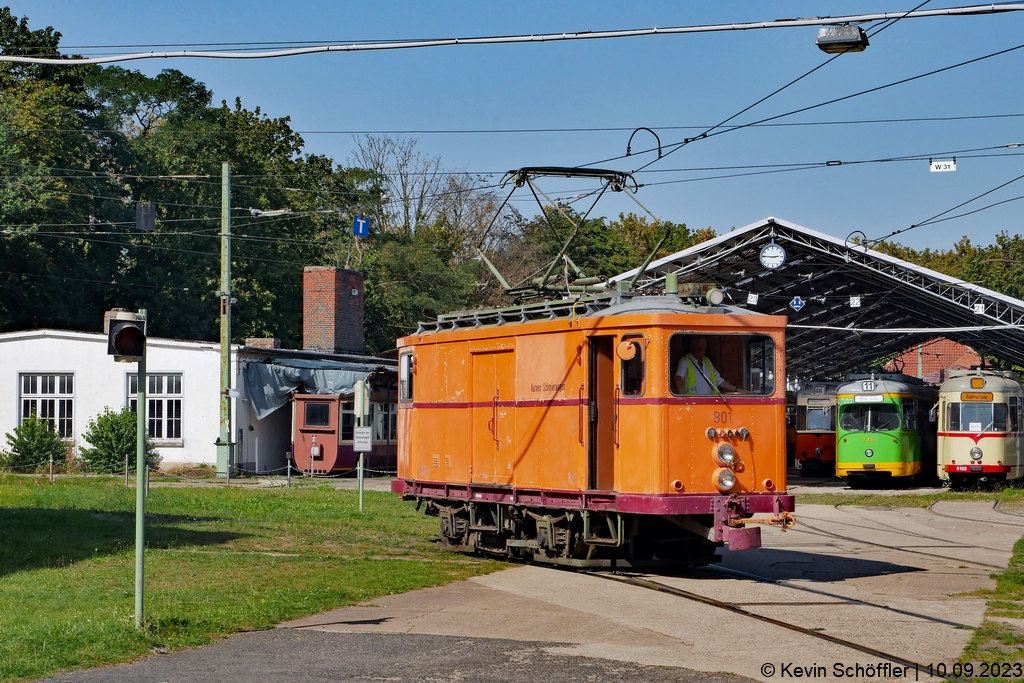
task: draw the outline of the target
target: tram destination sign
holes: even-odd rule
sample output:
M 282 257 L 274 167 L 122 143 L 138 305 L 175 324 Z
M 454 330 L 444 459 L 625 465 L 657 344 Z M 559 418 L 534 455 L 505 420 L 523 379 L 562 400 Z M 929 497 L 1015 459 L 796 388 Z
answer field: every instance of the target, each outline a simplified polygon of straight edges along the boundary
M 993 393 L 989 392 L 961 392 L 961 401 L 967 402 L 970 401 L 991 402 L 993 399 Z
M 884 396 L 880 394 L 875 394 L 871 395 L 855 395 L 854 402 L 857 403 L 880 403 L 884 401 Z

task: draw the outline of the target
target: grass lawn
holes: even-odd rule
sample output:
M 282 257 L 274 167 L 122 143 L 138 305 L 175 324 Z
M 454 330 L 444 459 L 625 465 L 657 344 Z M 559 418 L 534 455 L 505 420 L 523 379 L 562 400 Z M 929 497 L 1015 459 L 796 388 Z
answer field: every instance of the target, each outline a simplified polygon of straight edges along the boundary
M 505 565 L 439 551 L 429 539 L 436 535 L 436 523 L 390 493 L 366 492 L 366 515 L 359 514 L 357 492 L 316 486 L 273 489 L 206 487 L 152 488 L 147 501 L 146 599 L 147 630 L 134 630 L 134 491 L 117 478 L 68 478 L 51 485 L 44 479 L 0 475 L 0 681 L 35 678 L 65 670 L 130 661 L 153 652 L 202 645 L 233 632 L 269 628 L 276 623 L 384 595 L 437 585 L 500 569 Z
M 991 576 L 996 580 L 996 588 L 992 590 L 979 590 L 976 594 L 986 599 L 987 609 L 982 628 L 975 631 L 961 658 L 962 662 L 979 662 L 1015 664 L 1024 663 L 1024 537 L 1015 544 L 1007 570 Z M 991 676 L 1006 674 L 1003 678 L 1007 680 L 1020 678 L 1020 670 L 1007 668 L 989 672 Z M 981 672 L 975 671 L 974 676 Z
M 909 493 L 883 494 L 866 491 L 859 493 L 796 494 L 796 506 L 805 504 L 902 507 L 927 507 L 936 501 L 979 500 L 997 501 L 1008 509 L 1024 509 L 1024 488 L 1007 488 L 997 492 L 953 492 L 946 489 L 936 489 L 934 493 Z

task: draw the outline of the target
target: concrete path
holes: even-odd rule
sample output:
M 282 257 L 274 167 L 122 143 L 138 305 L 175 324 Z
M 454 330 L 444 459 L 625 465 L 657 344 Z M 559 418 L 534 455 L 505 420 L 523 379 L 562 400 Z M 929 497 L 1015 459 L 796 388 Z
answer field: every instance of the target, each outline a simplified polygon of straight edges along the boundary
M 1024 520 L 994 511 L 991 502 L 941 503 L 933 509 L 800 506 L 797 528 L 786 533 L 766 529 L 764 549 L 725 554 L 721 567 L 698 571 L 682 577 L 652 577 L 659 582 L 740 606 L 745 610 L 920 663 L 954 663 L 970 636 L 969 627 L 981 625 L 985 602 L 961 594 L 995 584 L 988 575 L 1007 564 L 1013 543 L 1024 534 Z M 727 671 L 765 680 L 761 667 L 772 663 L 778 676 L 785 663 L 833 666 L 878 663 L 877 656 L 720 608 L 588 575 L 526 565 L 444 587 L 395 596 L 286 624 L 281 627 L 342 633 L 373 632 L 538 640 L 538 633 L 562 642 L 546 649 L 550 652 L 706 671 Z
M 766 528 L 763 549 L 724 554 L 722 565 L 677 576 L 649 576 L 654 581 L 730 604 L 748 614 L 587 574 L 533 566 L 514 566 L 501 572 L 440 587 L 397 595 L 283 624 L 275 631 L 238 635 L 211 647 L 154 658 L 130 666 L 61 675 L 53 681 L 214 681 L 255 680 L 308 681 L 364 679 L 407 681 L 450 680 L 737 681 L 721 671 L 761 680 L 795 677 L 795 666 L 824 666 L 826 672 L 812 677 L 838 679 L 836 665 L 843 667 L 843 680 L 879 680 L 893 677 L 854 669 L 884 662 L 872 649 L 924 664 L 955 661 L 984 614 L 984 601 L 963 593 L 994 585 L 988 575 L 1006 565 L 1012 546 L 1024 533 L 1024 518 L 1002 514 L 989 502 L 941 503 L 929 509 L 800 505 L 797 527 L 787 533 Z M 758 615 L 810 631 L 795 630 L 750 616 Z M 861 649 L 822 639 L 826 635 L 861 645 Z

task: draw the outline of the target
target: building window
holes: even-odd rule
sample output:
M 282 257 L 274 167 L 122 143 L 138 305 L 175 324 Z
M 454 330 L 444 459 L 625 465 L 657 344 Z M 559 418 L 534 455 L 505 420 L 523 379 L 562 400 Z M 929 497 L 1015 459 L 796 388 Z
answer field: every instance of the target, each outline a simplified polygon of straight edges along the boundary
M 180 440 L 182 423 L 182 376 L 179 372 L 172 374 L 147 374 L 147 435 L 154 439 Z M 129 374 L 128 379 L 128 403 L 133 412 L 137 411 L 138 382 L 138 374 Z
M 342 402 L 340 406 L 340 419 L 341 427 L 340 440 L 351 442 L 354 438 L 354 427 L 356 422 L 354 410 L 354 402 L 350 401 L 346 402 Z
M 393 443 L 397 441 L 397 419 L 398 415 L 397 413 L 398 407 L 397 403 L 390 403 L 390 441 Z
M 33 416 L 47 421 L 51 429 L 55 430 L 63 439 L 71 439 L 74 435 L 73 421 L 74 401 L 74 374 L 21 374 L 21 405 L 20 420 L 25 420 Z
M 371 422 L 374 427 L 373 437 L 374 443 L 392 443 L 395 441 L 397 428 L 397 403 L 385 403 L 379 402 L 374 404 L 372 412 L 373 418 Z

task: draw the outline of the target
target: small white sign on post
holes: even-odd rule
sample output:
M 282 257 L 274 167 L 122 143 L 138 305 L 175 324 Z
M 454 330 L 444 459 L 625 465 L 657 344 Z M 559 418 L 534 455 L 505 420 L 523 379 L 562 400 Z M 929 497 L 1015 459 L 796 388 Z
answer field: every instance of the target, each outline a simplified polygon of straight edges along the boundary
M 368 426 L 362 427 L 358 426 L 354 428 L 354 451 L 360 453 L 370 452 L 372 449 L 372 427 Z
M 930 160 L 930 172 L 949 172 L 956 171 L 956 160 L 955 158 L 951 160 Z

